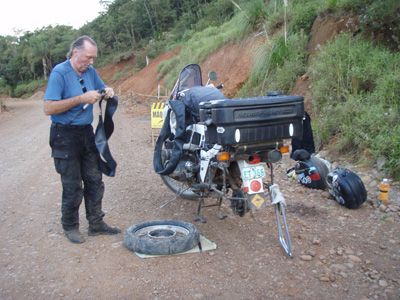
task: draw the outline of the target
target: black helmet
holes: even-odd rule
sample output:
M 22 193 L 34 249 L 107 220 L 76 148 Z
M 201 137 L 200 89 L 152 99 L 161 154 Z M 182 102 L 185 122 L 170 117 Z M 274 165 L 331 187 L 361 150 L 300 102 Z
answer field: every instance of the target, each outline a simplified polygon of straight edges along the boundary
M 357 174 L 350 170 L 345 168 L 337 168 L 329 173 L 327 177 L 328 188 L 330 194 L 339 204 L 351 209 L 358 208 L 361 204 L 365 202 L 367 198 L 367 192 L 363 183 L 361 179 Z

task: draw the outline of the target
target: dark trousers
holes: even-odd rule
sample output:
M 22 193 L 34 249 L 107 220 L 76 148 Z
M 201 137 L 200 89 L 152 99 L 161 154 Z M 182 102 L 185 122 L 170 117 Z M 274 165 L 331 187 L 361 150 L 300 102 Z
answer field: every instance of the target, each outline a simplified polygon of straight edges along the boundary
M 91 125 L 81 126 L 67 125 L 63 125 L 52 123 L 50 131 L 50 145 L 52 149 L 52 157 L 54 158 L 55 168 L 60 175 L 63 189 L 61 210 L 62 214 L 61 222 L 64 230 L 71 230 L 79 227 L 79 208 L 83 198 L 85 199 L 86 217 L 90 225 L 101 222 L 104 216 L 102 209 L 102 200 L 104 192 L 104 184 L 102 180 L 102 174 L 99 168 L 99 155 L 95 145 L 93 129 Z

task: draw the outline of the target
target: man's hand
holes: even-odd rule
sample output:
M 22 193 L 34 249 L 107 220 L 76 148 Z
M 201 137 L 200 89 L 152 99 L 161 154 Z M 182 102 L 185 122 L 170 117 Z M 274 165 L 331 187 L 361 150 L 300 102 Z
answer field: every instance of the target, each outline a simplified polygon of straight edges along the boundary
M 98 91 L 94 90 L 92 90 L 80 95 L 80 103 L 83 104 L 93 104 L 97 102 L 97 101 L 101 99 L 101 95 Z
M 113 88 L 109 87 L 107 87 L 104 89 L 105 93 L 105 99 L 108 99 L 114 97 L 114 92 Z
M 92 90 L 85 93 L 71 98 L 60 100 L 54 100 L 56 101 L 48 100 L 44 101 L 44 111 L 46 115 L 53 115 L 62 113 L 80 104 L 84 104 L 83 110 L 90 104 L 94 104 L 101 99 L 101 94 L 97 91 Z

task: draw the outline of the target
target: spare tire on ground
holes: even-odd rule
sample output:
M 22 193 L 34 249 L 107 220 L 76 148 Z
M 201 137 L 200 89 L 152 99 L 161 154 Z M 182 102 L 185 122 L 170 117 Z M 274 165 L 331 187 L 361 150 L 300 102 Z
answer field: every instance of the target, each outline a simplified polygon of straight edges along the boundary
M 124 237 L 124 244 L 129 250 L 143 254 L 154 255 L 164 255 L 180 253 L 191 249 L 198 245 L 200 236 L 198 229 L 192 224 L 187 222 L 176 220 L 157 220 L 153 221 L 149 221 L 133 225 L 126 230 Z

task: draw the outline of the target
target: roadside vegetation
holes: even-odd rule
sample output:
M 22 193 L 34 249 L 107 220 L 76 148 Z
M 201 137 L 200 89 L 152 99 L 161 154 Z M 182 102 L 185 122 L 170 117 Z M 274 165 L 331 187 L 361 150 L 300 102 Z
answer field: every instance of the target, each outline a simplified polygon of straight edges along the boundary
M 320 147 L 327 144 L 333 139 L 337 150 L 342 153 L 351 154 L 358 160 L 365 163 L 373 162 L 379 159 L 385 162 L 384 167 L 394 176 L 400 179 L 400 53 L 392 53 L 387 49 L 375 45 L 361 37 L 353 37 L 348 34 L 342 34 L 326 46 L 322 52 L 312 61 L 308 70 L 311 75 L 313 99 L 313 111 L 317 142 Z
M 67 26 L 47 27 L 19 37 L 0 37 L 0 94 L 15 96 L 32 93 L 36 87 L 45 83 L 45 77 L 54 65 L 65 59 L 65 51 L 73 38 L 83 34 L 92 35 L 98 43 L 100 50 L 98 64 L 114 63 L 135 56 L 135 71 L 144 68 L 147 57 L 151 59 L 163 52 L 179 47 L 179 54 L 159 66 L 159 72 L 169 86 L 173 86 L 173 81 L 180 69 L 188 63 L 201 63 L 208 55 L 228 42 L 237 42 L 249 36 L 265 36 L 265 42 L 258 50 L 254 58 L 254 66 L 248 79 L 236 96 L 263 95 L 272 90 L 290 93 L 298 77 L 304 74 L 309 74 L 313 106 L 312 116 L 317 148 L 322 149 L 328 145 L 343 154 L 350 154 L 358 162 L 372 165 L 379 160 L 387 173 L 396 179 L 400 179 L 400 87 L 400 24 L 398 20 L 400 5 L 399 0 L 289 0 L 286 8 L 283 0 L 182 0 L 148 0 L 140 1 L 116 0 L 112 2 L 105 2 L 106 12 L 77 31 Z M 307 49 L 311 28 L 317 15 L 329 15 L 338 16 L 357 16 L 360 30 L 352 34 L 342 33 L 320 49 L 310 59 Z M 127 70 L 113 76 L 120 79 L 131 74 Z
M 243 26 L 243 22 L 246 16 L 243 12 L 240 12 L 230 20 L 220 26 L 210 26 L 202 31 L 194 33 L 182 46 L 180 53 L 169 60 L 160 63 L 159 70 L 160 76 L 164 78 L 167 86 L 172 86 L 177 75 L 182 68 L 184 66 L 190 63 L 197 62 L 201 62 L 205 60 L 207 56 L 225 44 L 232 41 L 239 41 L 248 33 L 246 25 Z

